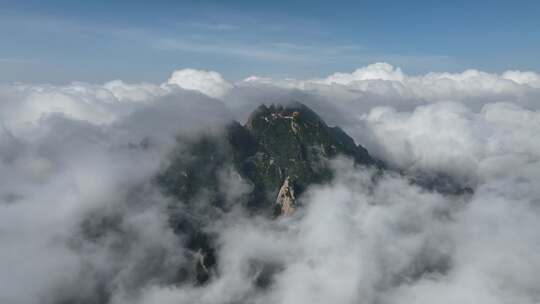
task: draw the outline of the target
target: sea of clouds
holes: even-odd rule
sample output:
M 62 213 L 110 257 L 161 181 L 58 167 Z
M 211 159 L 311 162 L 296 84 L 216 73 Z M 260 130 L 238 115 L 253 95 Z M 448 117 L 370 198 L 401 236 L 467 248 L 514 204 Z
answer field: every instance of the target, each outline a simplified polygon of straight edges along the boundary
M 540 73 L 511 70 L 498 75 L 470 69 L 461 73 L 432 73 L 412 76 L 386 63 L 376 63 L 349 73 L 336 73 L 321 79 L 275 79 L 253 76 L 233 84 L 216 72 L 187 69 L 175 71 L 164 84 L 126 83 L 118 79 L 104 84 L 73 83 L 60 86 L 44 84 L 0 84 L 0 284 L 0 303 L 329 303 L 538 303 L 540 299 L 540 175 Z M 209 129 L 219 129 L 232 119 L 243 122 L 257 105 L 298 100 L 315 109 L 330 125 L 339 125 L 373 155 L 399 171 L 444 173 L 475 189 L 471 197 L 449 197 L 421 189 L 390 173 L 374 185 L 370 169 L 353 169 L 348 159 L 338 159 L 333 162 L 337 175 L 331 184 L 310 188 L 302 198 L 303 208 L 291 217 L 274 220 L 248 215 L 239 207 L 208 226 L 217 236 L 218 270 L 206 285 L 174 284 L 176 272 L 191 252 L 182 246 L 182 236 L 175 235 L 168 224 L 167 206 L 170 202 L 151 181 L 165 167 L 177 134 L 196 135 Z M 224 190 L 232 200 L 250 189 L 242 180 L 224 177 Z M 269 270 L 274 281 L 266 288 L 256 287 L 257 276 Z

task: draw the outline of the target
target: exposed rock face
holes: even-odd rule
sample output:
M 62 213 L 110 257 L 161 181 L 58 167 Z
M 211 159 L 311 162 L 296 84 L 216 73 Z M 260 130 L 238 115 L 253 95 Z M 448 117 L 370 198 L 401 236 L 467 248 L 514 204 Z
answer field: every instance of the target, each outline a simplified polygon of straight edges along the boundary
M 284 182 L 277 196 L 276 202 L 275 215 L 290 215 L 296 210 L 295 202 L 294 187 L 289 177 L 287 177 Z
M 284 106 L 280 105 L 260 106 L 250 116 L 245 126 L 233 121 L 225 130 L 225 137 L 214 135 L 207 135 L 194 139 L 178 139 L 182 143 L 175 152 L 170 166 L 158 177 L 158 181 L 167 192 L 189 205 L 193 204 L 202 193 L 210 203 L 204 206 L 199 204 L 196 209 L 204 210 L 207 206 L 216 206 L 223 207 L 225 199 L 219 189 L 219 172 L 227 166 L 232 166 L 253 189 L 243 201 L 251 211 L 270 214 L 276 211 L 274 207 L 278 193 L 284 184 L 290 184 L 289 188 L 298 196 L 310 185 L 323 183 L 332 179 L 332 172 L 328 164 L 329 159 L 341 154 L 354 159 L 356 163 L 366 165 L 376 165 L 377 163 L 362 146 L 356 145 L 352 139 L 338 127 L 330 127 L 314 112 L 303 104 L 296 102 Z
M 328 165 L 328 160 L 340 154 L 353 158 L 358 164 L 373 165 L 377 163 L 364 148 L 355 144 L 352 138 L 337 127 L 330 127 L 314 112 L 303 104 L 296 102 L 284 106 L 280 105 L 273 105 L 269 107 L 262 105 L 251 114 L 245 126 L 250 135 L 257 144 L 257 150 L 251 155 L 242 161 L 241 168 L 246 169 L 242 171 L 249 180 L 253 181 L 263 201 L 271 201 L 287 177 L 291 178 L 294 182 L 297 195 L 302 193 L 310 184 L 327 182 L 332 178 L 332 173 Z

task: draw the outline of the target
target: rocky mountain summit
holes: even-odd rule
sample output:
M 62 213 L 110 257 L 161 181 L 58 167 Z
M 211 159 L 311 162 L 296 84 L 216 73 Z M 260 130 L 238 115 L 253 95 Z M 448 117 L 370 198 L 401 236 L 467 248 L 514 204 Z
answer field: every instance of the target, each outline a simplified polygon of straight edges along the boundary
M 297 197 L 310 185 L 328 182 L 333 176 L 328 161 L 341 154 L 353 159 L 357 165 L 380 166 L 380 162 L 371 157 L 364 147 L 355 144 L 354 140 L 338 127 L 330 127 L 312 110 L 298 101 L 284 105 L 259 106 L 250 116 L 245 125 L 233 122 L 225 129 L 225 136 L 206 135 L 194 141 L 187 139 L 179 139 L 188 142 L 184 150 L 178 151 L 170 166 L 159 178 L 161 184 L 167 191 L 183 201 L 191 201 L 203 192 L 210 196 L 214 206 L 224 206 L 226 198 L 219 196 L 219 171 L 230 165 L 253 190 L 245 202 L 248 208 L 256 212 L 272 212 L 276 215 L 292 212 L 296 205 L 295 193 Z
M 358 144 L 339 127 L 328 126 L 313 110 L 298 102 L 281 105 L 259 106 L 250 116 L 245 125 L 235 122 L 230 123 L 224 130 L 191 136 L 178 136 L 178 148 L 173 152 L 170 162 L 159 175 L 156 180 L 159 186 L 173 199 L 169 208 L 170 222 L 176 233 L 185 237 L 185 246 L 194 253 L 189 257 L 193 263 L 180 271 L 179 281 L 195 279 L 198 284 L 203 284 L 211 277 L 217 262 L 214 250 L 215 246 L 212 234 L 207 228 L 208 223 L 213 223 L 235 206 L 244 206 L 248 212 L 271 217 L 292 215 L 299 207 L 299 198 L 310 185 L 321 184 L 332 181 L 333 173 L 329 161 L 340 155 L 350 158 L 359 169 L 371 167 L 378 177 L 389 171 L 384 164 L 371 156 L 365 148 Z M 407 176 L 410 182 L 429 191 L 437 191 L 451 195 L 467 193 L 470 189 L 461 187 L 450 179 L 443 176 L 425 174 Z M 258 278 L 266 283 L 268 278 Z M 404 174 L 393 170 L 393 174 Z
M 373 165 L 377 163 L 362 146 L 356 145 L 352 139 L 338 127 L 330 127 L 314 112 L 303 104 L 296 102 L 283 106 L 274 104 L 269 107 L 262 105 L 253 112 L 247 121 L 245 127 L 257 147 L 253 154 L 241 161 L 239 171 L 245 175 L 264 195 L 262 199 L 270 202 L 277 199 L 276 214 L 283 213 L 287 208 L 281 205 L 283 197 L 278 194 L 290 193 L 289 200 L 294 201 L 294 193 L 299 195 L 311 184 L 328 182 L 331 178 L 332 174 L 327 161 L 339 155 L 344 155 L 354 159 L 356 163 L 366 165 Z

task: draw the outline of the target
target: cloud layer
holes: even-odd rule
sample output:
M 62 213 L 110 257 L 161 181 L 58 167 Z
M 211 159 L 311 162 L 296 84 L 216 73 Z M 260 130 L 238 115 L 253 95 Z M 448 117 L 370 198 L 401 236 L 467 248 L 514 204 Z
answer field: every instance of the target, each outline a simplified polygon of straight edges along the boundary
M 540 249 L 540 192 L 535 185 L 540 178 L 540 75 L 533 72 L 508 71 L 499 75 L 473 70 L 456 73 L 434 73 L 412 76 L 387 63 L 376 63 L 349 73 L 336 73 L 321 79 L 298 80 L 252 77 L 236 83 L 227 82 L 217 71 L 177 70 L 164 84 L 132 84 L 117 80 L 102 84 L 73 83 L 62 86 L 27 84 L 5 84 L 0 87 L 0 240 L 3 249 L 0 256 L 0 284 L 0 301 L 8 303 L 57 303 L 61 301 L 82 302 L 89 299 L 114 303 L 355 303 L 361 301 L 368 303 L 536 303 L 540 297 L 540 259 L 536 254 Z M 302 198 L 304 207 L 292 217 L 275 220 L 251 216 L 238 207 L 207 227 L 217 234 L 219 267 L 216 275 L 206 286 L 175 285 L 176 271 L 192 255 L 167 224 L 168 200 L 150 182 L 164 165 L 179 133 L 195 136 L 210 129 L 218 130 L 231 119 L 243 120 L 259 103 L 286 102 L 293 99 L 305 102 L 330 123 L 342 126 L 375 156 L 402 171 L 449 175 L 476 189 L 472 197 L 448 197 L 418 188 L 397 175 L 387 175 L 374 185 L 370 170 L 352 169 L 348 159 L 335 159 L 336 178 L 330 185 L 313 187 Z M 223 190 L 231 204 L 251 188 L 234 178 L 234 171 L 223 172 Z

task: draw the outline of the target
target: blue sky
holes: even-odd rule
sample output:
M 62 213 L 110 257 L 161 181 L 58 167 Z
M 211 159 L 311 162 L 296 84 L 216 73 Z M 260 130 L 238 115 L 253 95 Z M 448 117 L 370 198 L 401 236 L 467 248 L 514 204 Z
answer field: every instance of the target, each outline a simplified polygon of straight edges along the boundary
M 472 68 L 493 72 L 515 69 L 540 71 L 540 1 L 316 1 L 139 1 L 92 1 L 0 0 L 0 82 L 38 82 L 61 83 L 73 81 L 102 82 L 119 78 L 124 80 L 162 82 L 176 69 L 189 68 L 216 70 L 232 81 L 252 75 L 301 78 L 322 76 L 337 71 L 348 71 L 376 61 L 384 61 L 403 68 L 408 73 L 413 74 L 431 71 L 459 71 Z

